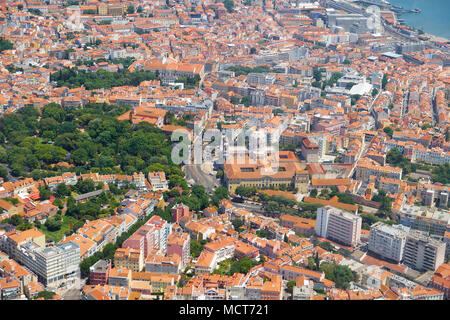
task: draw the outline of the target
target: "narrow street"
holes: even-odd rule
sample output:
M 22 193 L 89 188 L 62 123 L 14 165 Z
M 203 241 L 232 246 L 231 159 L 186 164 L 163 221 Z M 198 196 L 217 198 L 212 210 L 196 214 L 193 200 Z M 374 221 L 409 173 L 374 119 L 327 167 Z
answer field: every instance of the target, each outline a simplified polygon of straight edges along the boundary
M 193 181 L 193 184 L 199 184 L 204 186 L 207 192 L 213 192 L 216 187 L 220 185 L 218 179 L 213 175 L 207 173 L 202 170 L 201 165 L 191 164 L 185 166 L 185 171 L 186 179 L 189 183 Z

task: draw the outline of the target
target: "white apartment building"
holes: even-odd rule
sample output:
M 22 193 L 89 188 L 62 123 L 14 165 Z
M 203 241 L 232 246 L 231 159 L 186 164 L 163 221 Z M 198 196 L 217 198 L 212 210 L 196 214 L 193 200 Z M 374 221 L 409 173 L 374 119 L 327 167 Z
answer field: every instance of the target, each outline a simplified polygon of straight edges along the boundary
M 56 282 L 71 277 L 79 277 L 80 253 L 80 246 L 74 242 L 70 241 L 69 242 L 50 247 L 43 248 L 38 246 L 33 242 L 29 242 L 19 247 L 19 255 L 23 264 L 35 273 L 40 281 L 47 285 L 51 285 Z
M 156 250 L 158 248 L 160 253 L 165 253 L 167 249 L 167 243 L 169 235 L 172 233 L 172 225 L 160 217 L 158 216 L 154 216 L 148 221 L 147 221 L 146 225 L 151 225 L 155 227 L 154 240 Z
M 318 208 L 317 213 L 316 228 L 316 232 L 318 236 L 350 246 L 354 247 L 359 243 L 360 239 L 362 219 L 358 216 L 331 206 L 326 206 L 324 207 Z
M 370 233 L 368 250 L 384 258 L 385 259 L 394 261 L 398 263 L 402 260 L 403 256 L 404 248 L 406 241 L 407 234 L 410 228 L 400 225 L 390 226 L 385 224 L 381 222 L 377 222 L 371 226 Z
M 442 165 L 450 162 L 450 152 L 446 152 L 442 149 L 437 147 L 432 149 L 427 149 L 421 146 L 418 146 L 413 149 L 411 160 L 413 162 L 424 162 L 433 164 Z
M 233 241 L 228 239 L 220 239 L 222 240 L 217 240 L 213 242 L 208 243 L 205 247 L 206 250 L 213 253 L 215 257 L 216 264 L 222 261 L 232 258 L 234 255 L 235 249 L 235 245 Z
M 152 187 L 153 192 L 154 191 L 163 191 L 168 190 L 169 186 L 164 172 L 149 172 L 148 175 L 148 179 Z

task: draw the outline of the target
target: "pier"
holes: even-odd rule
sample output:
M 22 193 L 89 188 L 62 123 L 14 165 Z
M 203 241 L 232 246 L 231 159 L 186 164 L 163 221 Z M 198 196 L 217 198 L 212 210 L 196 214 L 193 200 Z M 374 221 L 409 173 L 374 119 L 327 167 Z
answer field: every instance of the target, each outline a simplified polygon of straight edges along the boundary
M 403 7 L 399 6 L 393 5 L 389 3 L 382 2 L 369 0 L 356 0 L 355 3 L 359 3 L 363 4 L 374 5 L 379 7 L 383 9 L 388 9 L 398 14 L 407 13 L 420 13 L 422 9 L 404 9 Z

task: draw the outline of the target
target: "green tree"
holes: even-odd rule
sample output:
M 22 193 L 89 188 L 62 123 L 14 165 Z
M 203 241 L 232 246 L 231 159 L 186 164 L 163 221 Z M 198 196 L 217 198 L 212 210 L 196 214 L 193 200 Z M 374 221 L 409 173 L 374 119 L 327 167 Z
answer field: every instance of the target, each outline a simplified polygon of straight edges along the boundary
M 296 281 L 292 280 L 291 280 L 289 281 L 288 281 L 286 285 L 287 289 L 287 290 L 291 295 L 293 292 L 293 290 L 296 285 Z
M 432 169 L 432 177 L 433 181 L 441 183 L 446 185 L 450 184 L 450 163 L 446 163 L 438 166 Z
M 7 218 L 7 222 L 15 226 L 17 226 L 23 224 L 25 222 L 22 216 L 15 214 L 16 215 L 12 215 L 8 220 Z
M 95 189 L 95 184 L 93 180 L 89 179 L 84 179 L 82 180 L 78 180 L 77 184 L 73 187 L 81 194 L 82 194 L 94 191 Z
M 194 195 L 195 196 L 197 201 L 198 201 L 199 206 L 199 210 L 202 210 L 209 206 L 209 197 L 204 186 L 200 185 L 194 185 L 192 188 L 192 195 Z
M 382 83 L 382 89 L 384 90 L 388 82 L 387 74 L 383 74 Z
M 118 248 L 117 244 L 109 243 L 105 245 L 102 251 L 103 259 L 108 260 L 113 260 L 114 258 L 115 253 Z
M 231 222 L 235 230 L 239 230 L 244 224 L 244 221 L 243 221 L 239 219 L 234 219 L 236 220 L 232 220 L 232 222 Z
M 268 201 L 268 203 L 263 206 L 265 210 L 266 211 L 273 214 L 274 213 L 279 213 L 280 209 L 280 206 L 278 202 L 274 201 Z
M 76 150 L 71 154 L 71 160 L 74 164 L 79 165 L 85 165 L 89 158 L 88 152 L 85 149 L 81 148 L 80 148 Z
M 61 183 L 56 187 L 55 191 L 55 195 L 58 197 L 62 197 L 69 196 L 71 192 L 70 191 L 65 183 Z
M 24 223 L 22 224 L 21 224 L 17 226 L 17 230 L 22 231 L 23 231 L 33 228 L 33 224 L 29 223 Z
M 229 199 L 229 192 L 227 188 L 223 186 L 220 186 L 215 189 L 213 194 L 211 198 L 212 198 L 212 200 L 213 204 L 217 206 L 221 200 L 225 199 Z
M 50 198 L 51 194 L 51 193 L 48 187 L 41 187 L 43 188 L 39 188 L 39 193 L 41 201 L 42 200 L 48 200 Z
M 233 11 L 234 5 L 234 1 L 232 0 L 225 0 L 224 3 L 224 5 L 228 12 L 231 13 Z
M 378 94 L 378 90 L 375 88 L 374 88 L 371 93 L 372 97 L 374 97 Z
M 134 14 L 135 12 L 135 7 L 133 5 L 129 5 L 127 8 L 127 14 Z
M 333 252 L 335 251 L 335 248 L 330 242 L 326 241 L 322 241 L 324 242 L 320 242 L 319 245 L 322 248 L 328 251 Z
M 203 250 L 204 246 L 206 243 L 207 242 L 203 240 L 199 240 L 191 239 L 190 244 L 190 251 L 193 258 L 197 258 L 201 253 Z
M 54 218 L 48 218 L 45 223 L 46 228 L 50 231 L 52 232 L 60 230 L 62 226 L 62 221 L 57 220 Z
M 8 40 L 0 39 L 0 53 L 6 50 L 10 50 L 13 49 L 13 44 L 12 42 Z
M 44 298 L 46 300 L 51 300 L 56 294 L 55 292 L 47 291 L 42 291 L 38 293 L 34 299 Z
M 391 139 L 393 135 L 393 131 L 394 132 L 392 128 L 388 126 L 386 126 L 383 130 Z
M 327 189 L 322 189 L 320 195 L 322 197 L 327 200 L 330 198 L 330 191 Z
M 0 177 L 4 179 L 4 181 L 8 181 L 9 180 L 8 177 L 8 170 L 2 165 L 0 165 Z
M 245 96 L 241 99 L 240 103 L 247 107 L 249 107 L 251 104 L 251 98 L 249 96 Z
M 321 81 L 322 76 L 322 72 L 316 67 L 314 67 L 313 70 L 313 77 L 317 82 Z
M 249 198 L 250 197 L 254 196 L 258 191 L 259 190 L 255 187 L 248 187 L 240 185 L 235 190 L 235 194 L 240 196 L 241 197 Z

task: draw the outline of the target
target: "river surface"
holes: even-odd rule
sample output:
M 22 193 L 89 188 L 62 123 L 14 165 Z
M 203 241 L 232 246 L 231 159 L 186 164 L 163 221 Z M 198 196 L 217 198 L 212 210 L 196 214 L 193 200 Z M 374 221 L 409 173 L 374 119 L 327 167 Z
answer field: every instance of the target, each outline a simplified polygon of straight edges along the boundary
M 450 40 L 450 0 L 387 0 L 390 4 L 401 6 L 405 9 L 413 9 L 417 8 L 423 10 L 419 13 L 409 13 L 401 14 L 397 17 L 404 20 L 405 24 L 433 35 L 444 37 Z

